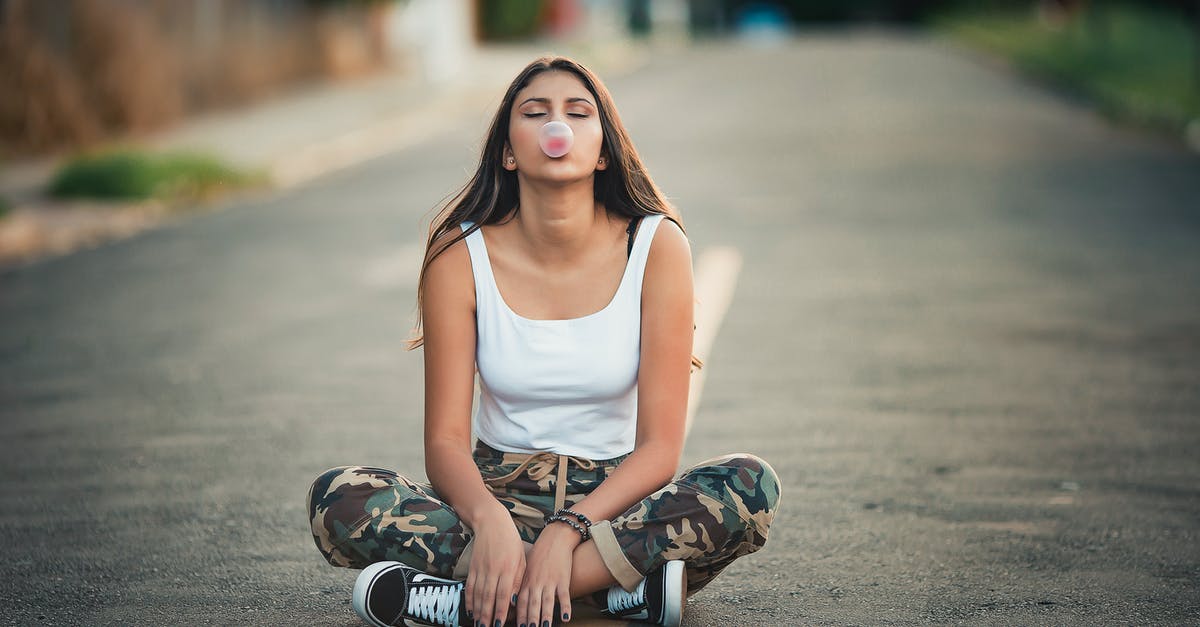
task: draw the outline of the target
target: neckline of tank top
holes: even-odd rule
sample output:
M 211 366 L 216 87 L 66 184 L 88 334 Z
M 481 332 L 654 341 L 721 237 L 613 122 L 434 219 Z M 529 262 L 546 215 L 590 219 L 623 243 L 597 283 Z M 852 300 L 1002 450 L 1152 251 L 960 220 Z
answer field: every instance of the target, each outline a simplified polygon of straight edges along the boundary
M 625 288 L 631 271 L 633 258 L 631 253 L 627 258 L 622 277 L 616 290 L 606 305 L 599 310 L 580 317 L 560 319 L 535 319 L 525 317 L 515 312 L 507 303 L 500 291 L 493 272 L 485 240 L 481 228 L 472 234 L 478 237 L 492 288 L 503 310 L 512 318 L 522 323 L 538 326 L 553 326 L 586 321 L 603 315 L 612 308 Z M 643 235 L 649 222 L 642 219 L 640 225 L 635 234 L 633 248 L 638 248 L 639 243 L 644 240 Z M 468 225 L 474 225 L 473 221 L 463 221 L 461 227 Z M 664 215 L 658 214 L 643 217 L 650 218 L 656 217 L 661 219 Z

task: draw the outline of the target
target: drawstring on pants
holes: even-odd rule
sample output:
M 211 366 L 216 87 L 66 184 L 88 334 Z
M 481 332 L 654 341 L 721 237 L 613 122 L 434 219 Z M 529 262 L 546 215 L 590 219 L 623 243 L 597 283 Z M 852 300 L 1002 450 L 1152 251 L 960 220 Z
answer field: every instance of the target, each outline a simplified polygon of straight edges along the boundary
M 550 452 L 541 452 L 528 455 L 513 471 L 503 476 L 484 479 L 485 484 L 497 487 L 503 487 L 517 478 L 522 471 L 526 471 L 529 478 L 535 481 L 539 481 L 555 472 L 555 511 L 565 507 L 566 482 L 567 463 L 572 462 L 579 468 L 586 471 L 593 470 L 597 467 L 596 462 L 590 459 L 567 455 L 563 455 Z M 506 455 L 519 455 L 512 453 L 506 453 Z

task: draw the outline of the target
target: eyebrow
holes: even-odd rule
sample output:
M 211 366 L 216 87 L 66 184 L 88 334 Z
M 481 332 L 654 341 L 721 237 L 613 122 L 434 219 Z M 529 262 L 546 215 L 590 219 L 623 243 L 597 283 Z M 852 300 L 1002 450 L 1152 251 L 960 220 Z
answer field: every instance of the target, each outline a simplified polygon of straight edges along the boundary
M 531 101 L 543 103 L 549 103 L 550 99 L 543 97 L 531 97 L 521 102 L 518 106 L 522 106 L 526 103 Z M 584 102 L 594 107 L 595 105 L 585 98 L 581 97 L 574 97 L 566 99 L 567 104 L 575 102 Z

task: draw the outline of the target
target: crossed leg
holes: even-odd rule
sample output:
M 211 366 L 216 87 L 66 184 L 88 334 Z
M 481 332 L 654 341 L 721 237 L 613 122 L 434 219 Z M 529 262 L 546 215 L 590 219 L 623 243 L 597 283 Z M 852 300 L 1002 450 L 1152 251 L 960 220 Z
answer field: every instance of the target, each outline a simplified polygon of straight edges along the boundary
M 611 521 L 600 521 L 593 525 L 593 539 L 580 544 L 574 551 L 570 588 L 571 598 L 580 598 L 617 584 L 630 592 L 644 576 L 672 559 L 685 560 L 689 595 L 704 587 L 735 559 L 763 547 L 781 494 L 777 474 L 764 460 L 749 454 L 733 454 L 706 460 L 686 470 L 679 478 L 647 497 Z M 395 560 L 436 576 L 461 578 L 469 565 L 469 549 L 473 534 L 429 486 L 382 468 L 345 466 L 327 470 L 314 481 L 308 495 L 308 510 L 314 541 L 324 557 L 335 566 L 362 568 L 377 561 Z

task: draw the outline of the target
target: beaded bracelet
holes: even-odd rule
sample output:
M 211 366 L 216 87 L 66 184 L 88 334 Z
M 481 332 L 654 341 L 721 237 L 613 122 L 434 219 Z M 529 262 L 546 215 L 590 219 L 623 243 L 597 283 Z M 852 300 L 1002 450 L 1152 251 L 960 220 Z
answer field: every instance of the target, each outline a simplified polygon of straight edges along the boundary
M 563 522 L 570 525 L 581 534 L 583 541 L 590 539 L 590 533 L 588 529 L 572 519 L 559 515 L 553 515 L 546 518 L 546 523 L 547 525 L 553 522 Z
M 591 527 L 593 524 L 586 516 L 573 510 L 565 508 L 557 510 L 554 515 L 568 515 L 575 516 L 581 523 L 587 527 Z

